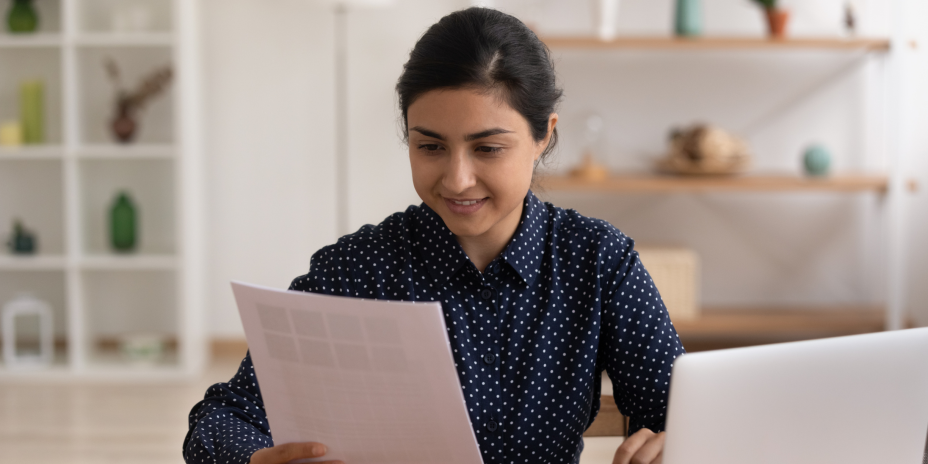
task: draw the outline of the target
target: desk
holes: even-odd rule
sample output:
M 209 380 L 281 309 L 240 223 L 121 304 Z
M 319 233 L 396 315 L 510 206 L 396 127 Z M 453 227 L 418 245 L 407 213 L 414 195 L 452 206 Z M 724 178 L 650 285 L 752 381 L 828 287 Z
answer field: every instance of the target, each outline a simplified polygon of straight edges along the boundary
M 585 447 L 580 459 L 580 464 L 611 464 L 616 450 L 623 441 L 625 437 L 618 436 L 614 437 L 590 437 L 584 438 Z

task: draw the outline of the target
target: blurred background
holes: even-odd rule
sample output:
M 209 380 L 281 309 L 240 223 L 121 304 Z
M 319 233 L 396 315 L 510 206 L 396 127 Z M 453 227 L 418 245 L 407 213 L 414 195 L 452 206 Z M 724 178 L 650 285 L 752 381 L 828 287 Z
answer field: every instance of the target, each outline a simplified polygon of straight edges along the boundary
M 928 63 L 928 3 L 915 0 L 494 0 L 0 0 L 0 242 L 3 362 L 0 366 L 0 447 L 41 462 L 31 451 L 43 446 L 49 460 L 179 462 L 186 413 L 210 382 L 229 379 L 245 349 L 244 335 L 228 282 L 235 279 L 280 288 L 308 270 L 310 255 L 339 236 L 420 202 L 413 188 L 393 88 L 414 43 L 428 26 L 452 11 L 474 5 L 496 8 L 521 18 L 549 45 L 565 95 L 559 110 L 561 143 L 552 160 L 539 170 L 534 191 L 546 201 L 609 221 L 637 241 L 688 350 L 714 349 L 928 325 Z M 155 419 L 139 422 L 141 409 Z

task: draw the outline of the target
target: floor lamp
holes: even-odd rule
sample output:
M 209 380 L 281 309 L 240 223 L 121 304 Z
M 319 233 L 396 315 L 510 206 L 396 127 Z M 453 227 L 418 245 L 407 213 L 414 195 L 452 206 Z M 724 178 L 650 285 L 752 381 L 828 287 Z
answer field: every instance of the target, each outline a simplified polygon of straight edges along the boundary
M 394 0 L 317 0 L 314 2 L 332 7 L 335 13 L 334 35 L 335 57 L 335 151 L 336 163 L 335 167 L 336 175 L 336 230 L 339 237 L 349 233 L 349 201 L 348 197 L 349 189 L 348 121 L 348 12 L 353 9 L 374 8 L 382 8 L 392 6 Z

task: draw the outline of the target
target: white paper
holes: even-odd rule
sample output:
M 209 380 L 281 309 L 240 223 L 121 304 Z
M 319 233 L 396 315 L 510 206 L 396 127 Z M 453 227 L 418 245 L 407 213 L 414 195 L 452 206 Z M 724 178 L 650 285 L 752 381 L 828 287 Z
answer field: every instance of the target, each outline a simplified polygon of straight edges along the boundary
M 279 290 L 233 282 L 232 286 L 241 316 L 275 444 L 312 441 L 325 444 L 330 452 L 318 461 L 339 459 L 349 464 L 422 463 L 447 463 L 477 464 L 483 461 L 469 418 L 453 359 L 440 304 L 380 301 Z

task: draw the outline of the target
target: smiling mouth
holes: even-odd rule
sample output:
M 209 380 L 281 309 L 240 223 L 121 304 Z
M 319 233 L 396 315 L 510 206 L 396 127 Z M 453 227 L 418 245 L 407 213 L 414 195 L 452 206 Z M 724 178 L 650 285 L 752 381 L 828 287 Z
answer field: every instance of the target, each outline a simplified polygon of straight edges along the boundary
M 450 201 L 455 204 L 458 205 L 464 206 L 468 206 L 476 204 L 482 200 L 455 200 L 451 199 Z
M 456 199 L 444 198 L 447 207 L 450 212 L 457 214 L 467 215 L 474 214 L 484 206 L 484 204 L 488 201 L 489 197 L 478 199 Z

